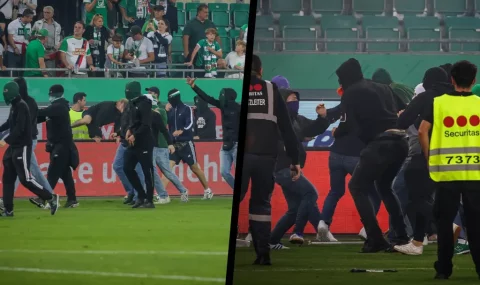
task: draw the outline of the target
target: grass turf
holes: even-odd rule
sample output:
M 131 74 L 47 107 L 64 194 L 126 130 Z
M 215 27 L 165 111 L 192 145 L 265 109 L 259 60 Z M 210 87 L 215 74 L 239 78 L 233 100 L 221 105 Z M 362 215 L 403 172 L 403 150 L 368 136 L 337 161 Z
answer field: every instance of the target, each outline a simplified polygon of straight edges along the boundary
M 225 284 L 232 197 L 215 197 L 210 201 L 202 201 L 198 198 L 191 198 L 188 203 L 181 203 L 177 198 L 167 205 L 157 205 L 156 209 L 133 209 L 122 204 L 122 198 L 98 199 L 79 198 L 80 207 L 73 209 L 60 208 L 55 216 L 51 216 L 49 211 L 37 208 L 26 200 L 16 199 L 15 218 L 0 218 L 0 273 L 2 284 L 70 284 L 144 284 Z
M 436 259 L 436 245 L 434 244 L 424 247 L 424 254 L 420 256 L 410 256 L 394 253 L 359 254 L 362 245 L 320 245 L 290 246 L 286 240 L 284 244 L 291 249 L 272 251 L 272 266 L 259 266 L 251 265 L 255 258 L 253 247 L 247 248 L 237 248 L 235 259 L 236 259 L 234 278 L 234 285 L 240 285 L 247 284 L 251 285 L 270 284 L 280 285 L 323 284 L 333 285 L 346 284 L 413 284 L 417 285 L 430 284 L 439 284 L 440 280 L 433 280 L 435 274 L 433 263 Z M 454 256 L 454 272 L 447 284 L 480 284 L 470 255 Z M 398 273 L 349 273 L 352 268 L 371 269 L 397 269 Z

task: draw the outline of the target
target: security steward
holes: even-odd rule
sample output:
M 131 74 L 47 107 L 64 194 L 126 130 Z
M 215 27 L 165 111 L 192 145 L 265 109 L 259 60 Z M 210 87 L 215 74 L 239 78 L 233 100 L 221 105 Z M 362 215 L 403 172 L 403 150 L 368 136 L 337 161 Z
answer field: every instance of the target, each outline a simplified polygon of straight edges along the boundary
M 221 165 L 220 167 L 222 176 L 234 191 L 234 177 L 230 174 L 231 167 L 236 165 L 236 161 L 238 144 L 238 130 L 241 105 L 236 102 L 237 94 L 234 89 L 228 88 L 222 89 L 217 99 L 207 94 L 195 84 L 195 78 L 187 77 L 187 84 L 191 86 L 194 92 L 205 102 L 220 109 L 222 118 L 223 143 L 220 155 L 229 157 L 230 165 Z M 225 162 L 226 159 L 221 159 L 221 164 Z
M 249 209 L 249 222 L 255 250 L 257 257 L 254 264 L 259 265 L 271 265 L 269 243 L 271 231 L 271 207 L 270 200 L 274 187 L 274 173 L 277 156 L 277 146 L 280 139 L 284 141 L 287 154 L 292 159 L 292 178 L 295 182 L 301 175 L 301 169 L 299 163 L 299 147 L 286 105 L 275 84 L 262 79 L 262 67 L 261 60 L 257 55 L 253 55 L 252 62 L 252 74 L 250 83 L 249 102 L 247 119 L 246 140 L 242 176 L 242 193 L 246 193 L 251 178 L 251 195 Z
M 0 147 L 4 147 L 7 143 L 9 145 L 3 156 L 3 163 L 4 169 L 2 181 L 3 185 L 3 194 L 4 208 L 0 216 L 7 217 L 13 217 L 13 211 L 14 187 L 15 181 L 18 177 L 22 185 L 39 197 L 49 203 L 52 215 L 55 214 L 58 208 L 58 196 L 49 192 L 40 185 L 31 174 L 28 169 L 30 168 L 30 160 L 32 152 L 32 125 L 28 105 L 21 98 L 18 84 L 12 81 L 6 84 L 3 91 L 4 100 L 7 105 L 11 105 L 10 113 L 7 120 L 0 128 L 1 131 L 10 130 L 9 135 L 4 139 L 0 141 Z
M 53 190 L 61 177 L 66 189 L 67 201 L 64 208 L 74 208 L 79 206 L 76 196 L 75 186 L 70 166 L 75 170 L 79 164 L 79 154 L 73 140 L 72 129 L 70 124 L 69 103 L 64 97 L 64 90 L 63 85 L 52 85 L 49 91 L 49 98 L 50 104 L 47 108 L 39 109 L 38 114 L 38 123 L 46 122 L 47 134 L 47 139 L 46 150 L 50 155 L 50 162 L 47 174 L 47 178 Z
M 153 170 L 154 172 L 153 158 L 154 139 L 152 129 L 152 101 L 141 94 L 141 86 L 139 82 L 134 81 L 127 84 L 125 89 L 126 97 L 131 105 L 125 115 L 127 120 L 126 133 L 125 137 L 129 145 L 124 154 L 124 171 L 127 177 L 134 189 L 140 189 L 136 203 L 131 208 L 155 208 L 153 203 L 154 185 Z M 145 184 L 146 192 L 141 183 L 138 175 L 135 169 L 137 163 L 140 163 L 145 179 Z
M 463 201 L 465 218 L 469 226 L 466 230 L 468 236 L 472 258 L 475 264 L 477 273 L 480 278 L 480 214 L 480 132 L 478 111 L 480 107 L 480 98 L 472 94 L 471 90 L 475 82 L 478 67 L 467 61 L 459 61 L 453 65 L 451 72 L 452 82 L 456 91 L 435 98 L 430 106 L 422 116 L 423 120 L 419 128 L 419 137 L 423 152 L 429 163 L 429 175 L 436 185 L 436 194 L 434 208 L 434 215 L 437 221 L 438 229 L 438 242 L 437 261 L 433 264 L 436 271 L 435 279 L 447 279 L 451 276 L 453 268 L 452 258 L 454 251 L 454 244 L 452 224 L 458 211 L 461 197 Z
M 83 92 L 79 92 L 74 94 L 71 107 L 69 112 L 70 116 L 70 121 L 72 125 L 76 122 L 82 119 L 84 110 L 86 103 L 86 99 L 87 95 Z M 87 126 L 83 125 L 85 126 L 80 126 L 72 129 L 73 135 L 73 140 L 87 140 L 90 138 Z

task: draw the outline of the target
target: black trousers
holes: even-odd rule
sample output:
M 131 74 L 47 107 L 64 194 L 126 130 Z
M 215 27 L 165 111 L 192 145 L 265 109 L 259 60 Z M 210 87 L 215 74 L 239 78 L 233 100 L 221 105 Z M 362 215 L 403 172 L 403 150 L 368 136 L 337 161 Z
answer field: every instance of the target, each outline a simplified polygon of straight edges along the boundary
M 454 252 L 454 245 L 452 224 L 458 212 L 461 198 L 462 197 L 465 220 L 468 225 L 466 229 L 468 237 L 470 252 L 476 268 L 476 272 L 480 275 L 480 193 L 480 182 L 449 182 L 447 183 L 436 183 L 436 194 L 434 208 L 434 215 L 437 221 L 438 237 L 437 261 L 435 267 L 437 273 L 444 274 L 448 276 L 452 274 L 453 265 L 452 260 Z
M 16 148 L 9 146 L 5 152 L 3 159 L 4 170 L 2 182 L 3 184 L 3 197 L 5 210 L 9 212 L 13 211 L 13 205 L 15 182 L 18 176 L 20 183 L 33 193 L 42 199 L 47 201 L 52 199 L 51 193 L 43 188 L 34 178 L 29 171 L 32 148 L 29 146 L 20 147 Z
M 349 182 L 349 188 L 356 207 L 366 231 L 368 238 L 368 243 L 373 244 L 381 244 L 385 243 L 382 232 L 378 224 L 375 211 L 369 196 L 373 184 L 374 184 L 392 220 L 392 224 L 397 237 L 402 240 L 408 240 L 404 218 L 398 197 L 396 195 L 392 189 L 392 183 L 403 163 L 408 153 L 408 146 L 407 142 L 404 138 L 399 137 L 395 138 L 385 138 L 371 142 L 366 147 L 360 154 L 360 159 Z
M 425 235 L 427 231 L 428 223 L 433 220 L 433 204 L 434 184 L 429 175 L 428 164 L 423 154 L 419 154 L 412 157 L 405 170 L 405 181 L 409 194 L 409 198 L 410 202 L 408 207 L 410 208 L 413 215 L 412 219 L 414 222 L 412 224 L 414 232 L 414 240 L 416 241 L 423 242 Z
M 124 154 L 124 164 L 123 168 L 126 176 L 130 183 L 132 184 L 133 188 L 137 190 L 138 194 L 138 199 L 142 201 L 146 199 L 149 202 L 153 202 L 154 186 L 154 182 L 153 173 L 154 169 L 153 160 L 153 145 L 145 147 L 136 146 L 132 147 L 128 147 Z M 145 179 L 146 193 L 135 170 L 137 163 L 140 163 Z
M 66 146 L 67 145 L 57 144 L 52 146 L 50 153 L 50 163 L 47 172 L 47 179 L 53 190 L 56 186 L 60 178 L 62 179 L 65 186 L 67 198 L 68 201 L 76 201 L 76 191 L 71 168 L 70 169 L 71 161 L 71 149 L 70 145 Z
M 251 180 L 251 195 L 249 203 L 249 224 L 252 236 L 254 247 L 258 258 L 263 258 L 269 261 L 270 257 L 269 255 L 270 251 L 269 243 L 271 232 L 271 196 L 274 189 L 275 182 L 274 177 L 274 173 L 276 162 L 276 158 L 272 157 L 249 154 L 244 154 L 244 163 L 242 173 L 242 196 L 244 197 L 245 190 L 244 187 L 248 188 L 249 181 Z

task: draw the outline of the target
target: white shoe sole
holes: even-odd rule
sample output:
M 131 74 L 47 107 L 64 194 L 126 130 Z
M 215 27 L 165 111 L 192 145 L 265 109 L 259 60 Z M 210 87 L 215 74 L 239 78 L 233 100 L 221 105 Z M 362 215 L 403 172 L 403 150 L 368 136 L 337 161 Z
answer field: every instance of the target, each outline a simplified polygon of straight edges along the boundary
M 403 250 L 402 248 L 398 246 L 394 246 L 394 249 L 399 252 L 403 254 L 415 256 L 421 255 L 424 253 L 412 252 L 407 250 Z
M 317 234 L 317 239 L 323 242 L 329 242 L 330 240 L 328 237 L 328 230 L 329 232 L 328 226 L 324 223 L 319 223 L 318 227 L 317 228 L 318 233 Z
M 59 203 L 60 205 L 59 200 L 60 197 L 57 193 L 56 196 L 56 202 L 57 208 L 56 206 L 55 212 L 51 213 L 51 215 L 55 215 L 57 213 L 59 208 Z

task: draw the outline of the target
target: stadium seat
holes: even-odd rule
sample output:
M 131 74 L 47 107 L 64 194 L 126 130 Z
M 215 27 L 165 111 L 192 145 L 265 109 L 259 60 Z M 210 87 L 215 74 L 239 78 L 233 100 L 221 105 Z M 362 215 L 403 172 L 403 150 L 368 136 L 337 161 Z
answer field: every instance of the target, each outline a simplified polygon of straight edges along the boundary
M 228 34 L 227 30 L 223 27 L 217 27 L 218 34 L 220 37 L 227 36 Z
M 220 37 L 222 44 L 221 44 L 224 57 L 225 57 L 225 55 L 232 51 L 232 44 L 230 38 L 226 35 L 224 36 L 220 36 Z
M 343 0 L 331 0 L 327 1 L 323 0 L 311 0 L 311 3 L 312 11 L 316 13 L 328 15 L 331 14 L 339 14 L 342 12 L 343 8 Z
M 185 26 L 186 24 L 186 14 L 184 10 L 177 9 L 177 13 L 178 25 L 181 26 Z
M 451 15 L 452 16 L 462 14 L 466 12 L 466 0 L 434 0 L 434 8 L 437 13 L 447 16 Z
M 352 0 L 353 11 L 360 14 L 380 14 L 384 12 L 385 4 L 385 0 Z
M 228 9 L 228 4 L 226 3 L 210 3 L 208 4 L 210 15 L 211 13 L 211 19 L 215 24 L 217 26 L 222 27 L 226 27 L 230 26 L 230 15 Z
M 288 25 L 283 27 L 283 35 L 284 39 L 308 38 L 316 39 L 318 35 L 317 31 L 314 27 L 310 27 L 288 26 Z M 314 42 L 283 42 L 283 49 L 289 51 L 317 51 L 317 44 Z
M 230 11 L 234 26 L 238 28 L 242 26 L 243 25 L 248 23 L 249 11 L 249 4 L 237 3 L 233 3 L 231 4 L 230 5 Z
M 182 2 L 176 2 L 176 6 L 177 10 L 184 10 L 185 8 L 185 4 Z
M 301 0 L 287 0 L 289 1 L 283 0 L 270 0 L 270 5 L 271 11 L 275 12 L 276 13 L 288 12 L 293 13 L 297 13 L 302 10 L 303 10 L 303 1 Z
M 255 33 L 255 38 L 272 39 L 276 38 L 276 34 L 275 30 L 271 27 L 258 27 L 256 24 Z M 275 49 L 275 44 L 272 40 L 271 42 L 255 41 L 254 46 L 254 50 L 264 52 L 274 51 Z
M 322 37 L 327 38 L 354 39 L 358 39 L 359 33 L 357 27 L 357 19 L 352 16 L 322 16 L 321 21 Z M 355 40 L 350 43 L 343 42 L 339 43 L 329 42 L 331 43 L 326 42 L 324 46 L 326 51 L 358 51 L 358 44 Z
M 426 6 L 425 1 L 426 0 L 394 0 L 394 6 L 398 14 L 410 15 L 421 14 L 424 12 Z
M 448 34 L 449 39 L 480 39 L 480 30 L 471 28 L 457 28 L 453 27 L 449 29 Z M 449 50 L 457 52 L 460 51 L 476 51 L 476 52 L 480 51 L 480 43 L 449 43 Z
M 445 26 L 447 30 L 447 34 L 449 39 L 479 39 L 480 37 L 479 31 L 480 27 L 480 19 L 472 17 L 445 17 Z M 449 43 L 449 51 L 480 51 L 480 44 L 476 43 Z
M 180 32 L 178 34 L 174 34 L 171 45 L 172 47 L 172 52 L 183 52 L 183 47 L 182 32 L 178 31 Z
M 398 28 L 394 28 L 370 27 L 366 27 L 365 34 L 367 39 L 400 39 L 400 32 Z M 372 52 L 373 51 L 379 52 L 398 51 L 400 47 L 400 43 L 366 43 L 366 51 Z
M 310 16 L 301 16 L 285 15 L 281 15 L 279 22 L 280 27 L 282 28 L 287 25 L 294 26 L 303 26 L 303 27 L 307 26 L 307 27 L 316 25 L 316 23 L 315 18 L 314 18 Z
M 240 30 L 236 29 L 231 29 L 229 32 L 229 37 L 235 42 L 237 41 L 240 34 Z
M 201 4 L 197 2 L 187 2 L 186 5 L 185 9 L 188 16 L 188 20 L 194 19 L 196 16 L 197 11 L 196 11 L 198 6 Z
M 403 20 L 404 24 L 404 25 L 406 29 L 414 27 L 419 28 L 435 28 L 440 26 L 440 22 L 438 18 L 434 17 L 423 17 L 409 16 L 405 16 Z
M 441 37 L 440 30 L 440 26 L 439 19 L 435 17 L 425 17 L 405 16 L 404 20 L 404 26 L 407 33 L 407 38 L 412 39 L 438 39 Z M 413 51 L 440 51 L 440 43 L 408 43 L 408 50 Z
M 362 25 L 364 28 L 373 27 L 396 28 L 398 28 L 399 24 L 398 18 L 394 17 L 378 16 L 363 16 L 361 20 Z
M 255 25 L 256 28 L 260 27 L 263 28 L 267 28 L 272 26 L 274 22 L 273 17 L 269 15 L 259 15 L 261 16 L 256 16 L 256 20 Z

